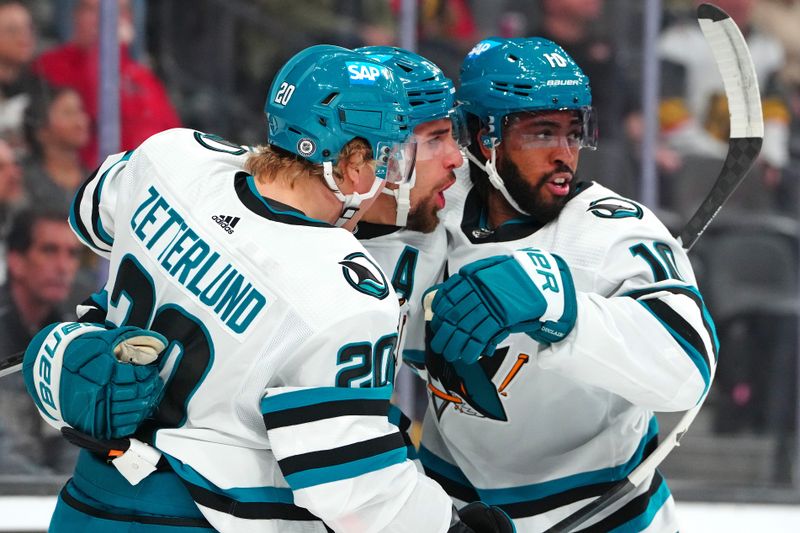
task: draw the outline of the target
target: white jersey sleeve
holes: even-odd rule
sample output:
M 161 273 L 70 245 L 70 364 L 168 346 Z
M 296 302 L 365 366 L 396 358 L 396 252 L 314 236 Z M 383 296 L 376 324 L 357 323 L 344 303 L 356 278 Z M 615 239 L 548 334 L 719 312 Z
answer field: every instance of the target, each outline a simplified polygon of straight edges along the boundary
M 110 257 L 111 248 L 113 244 L 114 228 L 114 213 L 116 209 L 120 182 L 119 176 L 123 173 L 134 151 L 110 155 L 78 190 L 72 205 L 69 219 L 71 227 L 82 242 L 94 251 L 106 259 Z
M 450 518 L 450 500 L 440 487 L 420 473 L 413 462 L 407 459 L 406 443 L 398 428 L 387 418 L 392 391 L 393 365 L 382 365 L 383 358 L 392 357 L 397 335 L 379 335 L 394 325 L 385 322 L 382 327 L 374 312 L 350 316 L 316 335 L 297 350 L 291 362 L 278 372 L 279 381 L 297 385 L 268 388 L 261 404 L 272 450 L 285 477 L 294 494 L 295 504 L 308 509 L 336 531 L 446 531 Z M 321 354 L 338 352 L 340 361 L 349 362 L 339 372 L 336 384 L 349 386 L 321 386 L 319 369 Z M 380 366 L 386 370 L 372 372 Z
M 584 215 L 571 221 L 576 225 L 567 232 L 579 243 L 582 235 L 590 235 L 604 244 L 584 250 L 595 254 L 595 260 L 583 263 L 578 256 L 570 265 L 584 289 L 578 292 L 576 326 L 564 341 L 553 344 L 539 352 L 539 364 L 591 385 L 611 391 L 642 407 L 659 411 L 684 410 L 692 407 L 706 395 L 715 370 L 718 346 L 713 323 L 698 290 L 689 260 L 684 250 L 652 213 L 638 205 L 620 198 L 599 199 L 588 192 L 572 201 L 564 215 L 577 210 L 609 214 L 608 210 L 630 208 L 635 216 L 616 218 Z M 567 248 L 567 255 L 579 248 L 580 243 L 572 249 Z M 557 248 L 565 248 L 563 241 Z

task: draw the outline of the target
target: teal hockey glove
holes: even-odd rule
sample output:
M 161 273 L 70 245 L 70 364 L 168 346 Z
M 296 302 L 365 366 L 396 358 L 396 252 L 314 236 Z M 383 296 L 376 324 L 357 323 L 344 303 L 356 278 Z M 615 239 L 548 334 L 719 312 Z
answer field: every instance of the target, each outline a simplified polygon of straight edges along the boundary
M 27 347 L 23 363 L 23 373 L 27 389 L 47 422 L 58 428 L 68 425 L 93 437 L 103 439 L 118 438 L 132 434 L 152 412 L 159 401 L 163 386 L 156 360 L 169 342 L 159 333 L 129 326 L 109 330 L 93 324 L 67 322 L 52 324 L 38 333 Z
M 577 314 L 576 293 L 569 268 L 559 256 L 533 248 L 525 248 L 507 256 L 493 256 L 466 265 L 437 289 L 432 305 L 433 316 L 431 322 L 432 338 L 429 347 L 449 361 L 460 359 L 469 364 L 476 361 L 481 355 L 488 356 L 493 354 L 497 344 L 509 334 L 524 332 L 538 342 L 546 344 L 562 340 L 573 328 Z

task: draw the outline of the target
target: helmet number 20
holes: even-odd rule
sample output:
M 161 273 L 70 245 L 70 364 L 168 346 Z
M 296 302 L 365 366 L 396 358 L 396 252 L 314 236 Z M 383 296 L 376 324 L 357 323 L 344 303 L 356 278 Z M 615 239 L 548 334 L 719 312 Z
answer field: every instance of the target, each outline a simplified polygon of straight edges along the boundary
M 546 53 L 542 55 L 546 58 L 552 68 L 561 67 L 566 67 L 568 63 L 564 57 L 557 53 Z
M 274 102 L 281 105 L 286 105 L 295 91 L 295 86 L 287 83 L 288 82 L 282 82 L 276 95 L 274 99 Z

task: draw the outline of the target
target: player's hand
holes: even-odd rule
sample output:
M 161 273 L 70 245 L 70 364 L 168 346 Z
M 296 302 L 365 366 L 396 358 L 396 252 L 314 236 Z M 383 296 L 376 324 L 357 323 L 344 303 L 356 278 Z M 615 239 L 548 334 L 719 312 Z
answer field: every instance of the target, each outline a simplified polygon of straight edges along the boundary
M 490 506 L 482 502 L 474 502 L 465 506 L 457 511 L 457 517 L 454 516 L 454 520 L 447 533 L 515 533 L 516 529 L 513 523 L 506 513 L 498 507 L 494 506 Z
M 50 377 L 53 382 L 58 382 L 58 388 L 52 388 L 53 394 L 57 393 L 61 419 L 72 427 L 93 437 L 103 439 L 119 438 L 132 434 L 153 411 L 160 400 L 163 385 L 156 360 L 168 343 L 164 336 L 152 331 L 128 326 L 101 331 L 91 330 L 69 340 L 60 357 L 60 375 Z M 53 341 L 49 333 L 55 328 L 49 327 L 36 335 L 26 351 L 24 367 L 31 367 L 42 350 L 48 350 Z M 30 378 L 35 369 L 24 368 L 26 382 L 40 409 L 43 399 L 35 389 Z M 53 364 L 51 372 L 59 372 L 58 365 Z M 53 351 L 58 358 L 58 346 Z
M 459 359 L 469 364 L 475 362 L 481 355 L 488 356 L 493 354 L 497 345 L 510 333 L 524 332 L 540 343 L 547 344 L 563 340 L 573 328 L 577 314 L 576 293 L 569 268 L 561 257 L 533 248 L 526 248 L 505 256 L 493 256 L 466 265 L 437 288 L 431 306 L 432 311 L 430 348 L 450 362 Z

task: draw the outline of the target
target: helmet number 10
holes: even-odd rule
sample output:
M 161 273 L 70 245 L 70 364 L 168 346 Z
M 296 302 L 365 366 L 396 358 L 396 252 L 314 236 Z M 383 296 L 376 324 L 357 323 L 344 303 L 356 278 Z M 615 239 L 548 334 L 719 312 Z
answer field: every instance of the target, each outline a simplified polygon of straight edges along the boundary
M 276 95 L 274 99 L 274 102 L 281 105 L 286 105 L 290 99 L 294 92 L 296 86 L 286 83 L 288 82 L 282 82 Z
M 547 59 L 547 60 L 552 68 L 561 67 L 566 67 L 568 63 L 564 57 L 557 53 L 546 53 L 542 55 Z

